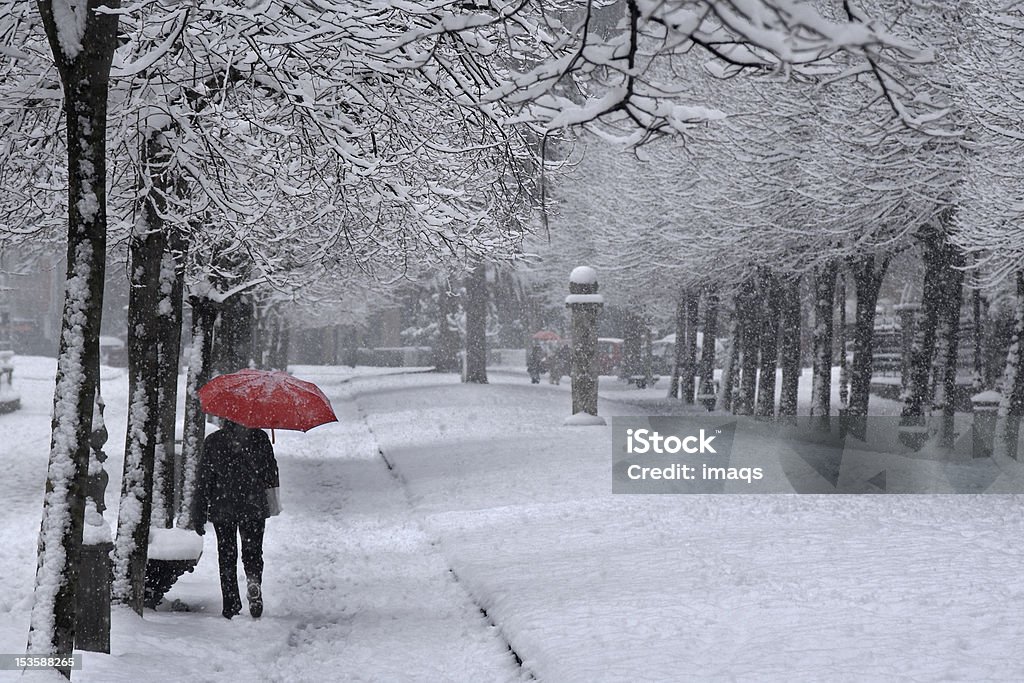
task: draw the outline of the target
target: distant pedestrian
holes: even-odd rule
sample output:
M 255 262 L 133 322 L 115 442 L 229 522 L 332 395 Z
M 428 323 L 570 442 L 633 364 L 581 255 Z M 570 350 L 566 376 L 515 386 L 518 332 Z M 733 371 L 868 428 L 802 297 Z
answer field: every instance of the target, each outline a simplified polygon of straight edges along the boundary
M 264 564 L 262 547 L 266 518 L 280 511 L 275 499 L 279 482 L 278 467 L 270 440 L 264 431 L 245 427 L 224 419 L 222 428 L 205 438 L 193 509 L 193 518 L 197 532 L 203 534 L 206 520 L 212 521 L 217 538 L 218 558 L 223 607 L 222 615 L 229 619 L 241 612 L 242 606 L 239 594 L 237 570 L 238 540 L 240 535 L 242 560 L 247 582 L 247 595 L 251 617 L 259 618 L 263 610 L 262 580 Z
M 549 362 L 550 367 L 549 378 L 549 382 L 555 385 L 559 385 L 562 376 L 570 372 L 571 368 L 571 356 L 568 345 L 561 345 L 552 355 Z
M 544 353 L 539 344 L 533 344 L 527 360 L 527 369 L 532 384 L 536 384 L 540 382 L 540 377 L 543 372 L 544 366 Z
M 570 375 L 572 367 L 572 357 L 570 348 L 568 344 L 563 344 L 559 349 L 557 353 L 563 374 Z

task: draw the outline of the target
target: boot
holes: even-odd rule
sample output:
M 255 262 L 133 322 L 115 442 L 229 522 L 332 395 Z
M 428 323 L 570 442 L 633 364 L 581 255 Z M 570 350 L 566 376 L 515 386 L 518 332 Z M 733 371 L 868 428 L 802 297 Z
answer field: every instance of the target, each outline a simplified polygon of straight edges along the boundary
M 263 607 L 261 584 L 259 580 L 247 576 L 247 597 L 249 604 L 250 615 L 254 618 L 258 618 L 262 615 Z

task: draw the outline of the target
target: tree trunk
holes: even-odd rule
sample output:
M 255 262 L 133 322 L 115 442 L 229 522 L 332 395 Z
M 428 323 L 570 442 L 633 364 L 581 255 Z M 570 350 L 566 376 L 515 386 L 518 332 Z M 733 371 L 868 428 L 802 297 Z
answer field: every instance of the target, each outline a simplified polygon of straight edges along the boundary
M 947 272 L 944 240 L 934 229 L 926 238 L 924 261 L 925 265 L 922 306 L 912 348 L 909 370 L 910 374 L 905 401 L 902 411 L 904 425 L 923 425 L 923 418 L 930 396 L 930 377 L 935 346 L 936 330 L 943 297 L 943 279 Z
M 933 354 L 929 388 L 927 398 L 932 413 L 941 413 L 946 400 L 945 387 L 945 373 L 948 349 L 948 344 L 951 332 L 949 325 L 950 321 L 947 315 L 947 308 L 950 302 L 950 273 L 944 273 L 941 283 L 941 291 L 937 317 L 935 347 Z
M 235 294 L 221 304 L 213 338 L 212 348 L 214 373 L 218 375 L 232 373 L 248 367 L 253 356 L 254 323 L 255 319 L 254 308 L 249 296 L 242 294 Z
M 190 297 L 190 303 L 192 311 L 191 348 L 188 361 L 180 480 L 178 484 L 179 502 L 176 525 L 180 528 L 193 529 L 192 506 L 205 433 L 205 415 L 201 408 L 197 392 L 210 378 L 212 367 L 212 345 L 218 306 L 211 300 L 204 297 Z
M 761 301 L 763 306 L 760 335 L 759 386 L 755 414 L 760 417 L 775 417 L 775 393 L 778 358 L 778 343 L 780 316 L 779 285 L 776 275 L 768 269 L 764 269 L 761 276 Z
M 827 264 L 817 269 L 815 276 L 815 319 L 813 337 L 814 352 L 812 374 L 812 394 L 810 415 L 824 418 L 826 426 L 831 408 L 831 379 L 833 356 L 833 337 L 834 303 L 836 280 L 836 264 Z
M 624 324 L 621 363 L 621 377 L 628 380 L 642 374 L 643 368 L 643 330 L 644 324 L 642 318 L 632 313 L 626 312 L 623 320 Z
M 117 531 L 112 560 L 112 595 L 114 602 L 128 605 L 141 616 L 143 609 L 144 586 L 153 495 L 153 475 L 160 420 L 160 391 L 161 273 L 168 242 L 162 216 L 166 214 L 165 190 L 169 187 L 164 174 L 170 151 L 161 143 L 162 134 L 156 133 L 144 142 L 144 163 L 149 177 L 139 185 L 145 188 L 150 182 L 152 188 L 142 199 L 141 216 L 129 241 L 130 275 L 128 322 L 128 359 L 129 393 L 128 420 Z
M 652 353 L 652 333 L 650 325 L 645 318 L 643 336 L 643 348 L 642 355 L 643 361 L 642 365 L 643 369 L 643 382 L 644 386 L 650 386 L 653 380 Z
M 686 334 L 687 306 L 687 299 L 685 290 L 680 289 L 676 303 L 675 326 L 675 342 L 673 346 L 673 355 L 672 372 L 667 397 L 671 399 L 679 399 L 680 378 L 685 362 L 685 350 L 683 342 Z
M 722 376 L 715 406 L 718 411 L 729 411 L 732 407 L 732 393 L 735 380 L 736 357 L 739 344 L 740 329 L 738 315 L 734 314 L 730 323 L 727 345 L 725 351 L 726 355 L 723 363 Z M 738 309 L 738 303 L 735 307 Z
M 487 353 L 486 327 L 488 299 L 486 265 L 481 263 L 476 265 L 465 279 L 466 299 L 465 304 L 466 324 L 465 373 L 464 382 L 486 384 L 488 380 L 486 367 Z
M 983 360 L 983 331 L 981 291 L 975 288 L 972 292 L 973 352 L 973 370 L 972 391 L 981 392 L 985 387 L 985 370 Z
M 437 347 L 434 352 L 434 364 L 437 372 L 448 373 L 458 372 L 459 368 L 458 348 L 459 344 L 458 334 L 451 326 L 449 319 L 452 312 L 452 298 L 449 292 L 447 283 L 442 282 L 437 291 L 438 324 L 439 325 Z
M 283 371 L 287 371 L 288 365 L 290 358 L 290 349 L 291 329 L 288 317 L 281 317 L 278 343 L 276 347 L 277 356 L 276 365 Z
M 788 277 L 783 283 L 780 315 L 782 334 L 781 362 L 782 368 L 782 382 L 779 409 L 779 417 L 792 417 L 797 415 L 799 386 L 801 371 L 801 330 L 800 275 Z
M 889 257 L 878 259 L 868 254 L 855 260 L 849 265 L 853 274 L 856 293 L 856 317 L 854 337 L 854 351 L 851 374 L 851 388 L 849 408 L 849 415 L 863 417 L 868 415 L 872 372 L 874 331 L 878 296 L 889 262 Z
M 963 295 L 963 284 L 964 274 L 961 268 L 964 264 L 963 254 L 956 249 L 952 255 L 946 282 L 948 289 L 944 314 L 946 321 L 947 338 L 945 346 L 943 399 L 942 408 L 943 414 L 942 445 L 951 449 L 955 441 L 954 429 L 954 419 L 958 386 L 957 380 L 960 334 L 960 312 Z
M 685 356 L 685 361 L 680 379 L 680 390 L 682 394 L 682 399 L 685 404 L 692 405 L 694 401 L 695 388 L 694 384 L 697 371 L 697 334 L 699 323 L 699 294 L 694 290 L 688 290 L 686 295 Z
M 699 372 L 700 381 L 699 382 L 698 395 L 703 397 L 703 403 L 710 412 L 714 407 L 714 377 L 718 307 L 719 302 L 717 291 L 710 287 L 705 294 L 705 307 L 704 316 L 703 339 Z
M 740 318 L 741 339 L 740 343 L 741 355 L 741 375 L 739 383 L 739 393 L 732 407 L 736 415 L 751 415 L 753 410 L 757 386 L 758 355 L 760 344 L 761 321 L 758 306 L 758 296 L 755 279 L 750 278 L 741 285 L 741 292 L 737 299 L 738 305 L 737 314 Z
M 179 359 L 181 351 L 181 341 L 184 281 L 184 255 L 185 243 L 177 231 L 169 233 L 168 248 L 164 255 L 161 270 L 161 292 L 158 351 L 159 361 L 158 433 L 154 465 L 152 525 L 169 529 L 173 524 L 176 469 L 175 437 Z
M 253 343 L 253 357 L 258 359 L 257 366 L 262 369 L 286 371 L 287 367 L 287 359 L 283 352 L 286 324 L 280 303 L 265 300 L 254 305 L 253 310 L 257 313 L 253 327 L 255 333 Z M 329 364 L 332 360 L 332 339 L 325 339 L 333 334 L 329 328 L 322 328 L 318 334 L 320 341 L 319 347 L 321 352 L 316 360 L 320 363 Z
M 1017 300 L 1015 310 L 1015 321 L 1012 339 L 1007 354 L 1006 364 L 1002 384 L 1002 399 L 999 411 L 1000 415 L 1007 417 L 1002 441 L 1006 453 L 1016 459 L 1021 417 L 1024 413 L 1024 349 L 1024 271 L 1019 271 L 1016 276 Z
M 837 329 L 839 357 L 839 380 L 838 395 L 841 411 L 849 408 L 849 365 L 847 361 L 847 324 L 846 305 L 848 296 L 846 272 L 839 274 L 837 281 L 836 302 L 838 306 L 839 318 Z
M 93 406 L 98 380 L 98 361 L 106 251 L 106 112 L 110 65 L 116 44 L 118 14 L 94 12 L 99 7 L 118 9 L 117 0 L 89 0 L 85 5 L 86 18 L 81 50 L 72 57 L 63 52 L 51 0 L 39 0 L 38 8 L 63 86 L 68 162 L 68 232 L 66 285 L 56 375 L 49 459 L 37 553 L 36 578 L 27 647 L 28 654 L 71 655 L 74 646 L 77 584 L 82 542 Z M 70 679 L 70 669 L 61 672 Z

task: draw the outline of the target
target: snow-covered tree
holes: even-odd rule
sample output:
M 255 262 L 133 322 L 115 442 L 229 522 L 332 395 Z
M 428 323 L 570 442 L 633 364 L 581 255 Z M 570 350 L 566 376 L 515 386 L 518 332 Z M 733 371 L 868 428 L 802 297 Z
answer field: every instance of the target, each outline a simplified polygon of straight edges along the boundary
M 64 123 L 66 127 L 67 208 L 67 276 L 54 401 L 51 446 L 39 541 L 34 602 L 28 640 L 29 653 L 70 655 L 74 647 L 78 566 L 82 543 L 85 500 L 83 490 L 88 471 L 93 404 L 98 382 L 98 345 L 106 253 L 106 143 L 107 89 L 111 62 L 116 43 L 118 3 L 99 0 L 73 6 L 64 0 L 39 0 L 39 16 L 63 90 Z M 36 23 L 23 8 L 5 4 L 1 33 L 9 37 L 25 35 L 18 25 Z

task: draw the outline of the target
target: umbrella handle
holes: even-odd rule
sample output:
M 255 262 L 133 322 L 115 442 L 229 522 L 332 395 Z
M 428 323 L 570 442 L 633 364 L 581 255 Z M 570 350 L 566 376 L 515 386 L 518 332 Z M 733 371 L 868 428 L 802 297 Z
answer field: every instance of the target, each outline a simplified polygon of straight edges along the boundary
M 275 442 L 274 430 L 275 429 L 271 428 L 271 436 L 272 444 L 276 443 Z

